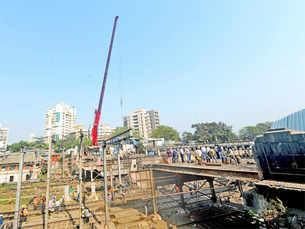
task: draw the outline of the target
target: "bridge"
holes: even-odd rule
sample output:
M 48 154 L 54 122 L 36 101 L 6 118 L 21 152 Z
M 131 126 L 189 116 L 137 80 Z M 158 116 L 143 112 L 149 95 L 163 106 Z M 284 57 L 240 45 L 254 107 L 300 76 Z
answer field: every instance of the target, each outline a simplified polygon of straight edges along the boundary
M 153 173 L 154 182 L 155 186 L 162 186 L 166 185 L 175 184 L 179 191 L 182 207 L 185 208 L 184 191 L 184 185 L 187 189 L 189 187 L 187 182 L 197 181 L 199 180 L 204 181 L 202 186 L 206 183 L 208 183 L 210 188 L 210 193 L 209 197 L 213 202 L 217 201 L 217 190 L 214 186 L 215 181 L 226 189 L 222 190 L 225 191 L 230 186 L 229 184 L 233 181 L 237 186 L 242 196 L 243 192 L 243 184 L 251 182 L 258 182 L 259 180 L 258 172 L 255 165 L 232 165 L 210 164 L 205 164 L 201 165 L 182 163 L 169 164 L 161 163 L 153 163 L 149 166 Z
M 151 167 L 153 171 L 156 185 L 175 184 L 178 182 L 186 182 L 198 180 L 210 179 L 219 178 L 223 178 L 231 180 L 238 180 L 248 182 L 259 182 L 258 172 L 255 167 L 238 166 L 230 165 L 214 166 L 187 164 L 183 164 L 152 164 Z

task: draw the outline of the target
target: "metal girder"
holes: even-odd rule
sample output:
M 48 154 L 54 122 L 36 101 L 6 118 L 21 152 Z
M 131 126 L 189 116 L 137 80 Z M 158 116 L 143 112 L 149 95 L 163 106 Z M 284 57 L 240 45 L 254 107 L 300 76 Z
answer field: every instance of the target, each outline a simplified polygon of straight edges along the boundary
M 255 170 L 237 168 L 207 167 L 200 166 L 178 165 L 157 164 L 153 164 L 152 167 L 155 172 L 163 172 L 172 173 L 176 175 L 174 176 L 179 176 L 184 177 L 182 176 L 190 175 L 197 176 L 198 180 L 198 176 L 203 177 L 214 177 L 232 179 L 248 181 L 257 181 L 259 180 L 258 176 L 258 172 Z M 195 180 L 194 178 L 193 176 L 193 180 Z
M 199 175 L 183 174 L 181 174 L 168 171 L 161 171 L 153 169 L 153 172 L 156 186 L 161 186 L 171 184 L 175 184 L 193 181 L 206 179 L 207 178 Z

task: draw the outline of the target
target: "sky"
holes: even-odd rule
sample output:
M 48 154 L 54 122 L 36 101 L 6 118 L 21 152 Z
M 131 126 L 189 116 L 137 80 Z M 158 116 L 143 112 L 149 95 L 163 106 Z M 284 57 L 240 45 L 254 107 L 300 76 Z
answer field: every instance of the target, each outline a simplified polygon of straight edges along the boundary
M 77 108 L 77 123 L 87 127 L 93 123 L 94 113 L 98 103 L 114 18 L 117 14 L 119 18 L 114 44 L 102 112 L 102 121 L 114 127 L 122 125 L 120 98 L 123 97 L 123 114 L 132 113 L 136 108 L 154 109 L 159 111 L 161 124 L 171 126 L 181 132 L 192 130 L 190 125 L 201 122 L 221 121 L 233 126 L 236 132 L 242 127 L 266 121 L 273 121 L 304 108 L 305 76 L 305 1 L 301 0 L 288 1 L 284 0 L 214 0 L 195 0 L 187 1 L 173 0 L 133 1 L 119 0 L 115 1 L 97 0 L 84 1 L 76 0 L 55 0 L 49 1 L 32 0 L 0 1 L 0 123 L 9 129 L 9 143 L 29 138 L 30 134 L 43 135 L 46 111 L 61 101 Z

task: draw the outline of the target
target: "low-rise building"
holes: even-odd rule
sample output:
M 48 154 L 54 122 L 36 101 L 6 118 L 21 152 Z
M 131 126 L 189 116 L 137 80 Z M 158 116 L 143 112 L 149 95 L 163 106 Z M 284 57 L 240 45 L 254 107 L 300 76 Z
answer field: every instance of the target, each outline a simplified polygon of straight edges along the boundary
M 86 129 L 85 128 L 83 125 L 75 125 L 73 129 L 73 132 L 72 132 L 74 136 L 78 137 L 80 136 L 80 132 L 82 132 L 83 136 L 86 137 L 90 136 L 91 133 Z
M 18 180 L 19 168 L 20 157 L 20 153 L 9 153 L 11 154 L 1 155 L 0 158 L 0 184 L 11 183 L 17 182 Z M 26 153 L 24 156 L 23 179 L 23 181 L 36 180 L 38 176 L 40 168 L 39 167 L 40 161 L 38 157 L 37 153 L 33 152 L 29 153 Z

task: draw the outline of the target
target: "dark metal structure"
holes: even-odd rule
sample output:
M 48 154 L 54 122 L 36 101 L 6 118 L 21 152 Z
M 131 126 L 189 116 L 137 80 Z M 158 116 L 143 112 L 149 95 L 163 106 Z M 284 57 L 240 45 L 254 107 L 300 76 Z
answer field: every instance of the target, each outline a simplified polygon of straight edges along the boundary
M 255 139 L 255 149 L 254 156 L 256 160 L 259 170 L 264 180 L 291 181 L 289 182 L 305 183 L 305 132 L 299 132 L 293 131 L 289 129 L 277 129 L 268 131 Z

